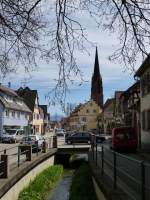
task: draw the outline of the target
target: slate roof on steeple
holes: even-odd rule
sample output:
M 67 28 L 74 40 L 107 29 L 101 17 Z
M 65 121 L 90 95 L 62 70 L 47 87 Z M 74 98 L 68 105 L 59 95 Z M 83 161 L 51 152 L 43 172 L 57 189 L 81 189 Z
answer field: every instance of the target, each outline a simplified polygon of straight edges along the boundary
M 96 46 L 95 60 L 94 66 L 94 70 L 93 77 L 99 77 L 100 76 L 101 78 L 99 66 L 98 53 L 97 47 Z

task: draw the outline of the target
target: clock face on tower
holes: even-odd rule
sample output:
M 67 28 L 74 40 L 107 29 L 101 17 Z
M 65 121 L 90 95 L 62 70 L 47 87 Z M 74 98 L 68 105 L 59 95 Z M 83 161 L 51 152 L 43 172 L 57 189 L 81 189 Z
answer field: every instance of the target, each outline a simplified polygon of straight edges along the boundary
M 96 48 L 95 59 L 94 68 L 94 72 L 92 77 L 91 88 L 91 99 L 93 99 L 102 109 L 103 105 L 103 89 L 102 78 L 100 72 L 99 66 L 98 55 L 97 46 Z

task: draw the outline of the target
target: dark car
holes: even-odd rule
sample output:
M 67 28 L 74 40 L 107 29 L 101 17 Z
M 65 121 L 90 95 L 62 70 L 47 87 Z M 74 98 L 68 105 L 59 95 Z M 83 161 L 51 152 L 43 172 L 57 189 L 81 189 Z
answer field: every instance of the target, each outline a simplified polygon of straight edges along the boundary
M 96 143 L 102 143 L 106 140 L 105 136 L 99 135 L 95 135 L 96 139 Z
M 86 143 L 90 144 L 91 142 L 91 134 L 87 132 L 79 132 L 72 134 L 72 135 L 67 137 L 66 139 L 66 143 L 68 144 L 79 143 Z

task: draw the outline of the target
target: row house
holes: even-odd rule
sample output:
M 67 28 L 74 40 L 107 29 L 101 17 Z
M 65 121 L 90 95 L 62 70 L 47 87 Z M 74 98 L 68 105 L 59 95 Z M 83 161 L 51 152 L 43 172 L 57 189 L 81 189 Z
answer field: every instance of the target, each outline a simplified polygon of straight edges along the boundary
M 98 117 L 102 111 L 102 110 L 95 101 L 91 99 L 92 100 L 90 100 L 84 104 L 81 104 L 77 106 L 71 114 L 70 117 L 69 121 L 70 123 L 70 129 L 73 130 L 87 131 L 88 130 L 94 130 L 98 128 Z
M 141 104 L 140 108 L 141 130 L 141 143 L 143 148 L 146 147 L 150 148 L 150 55 L 149 55 L 142 64 L 135 74 L 135 78 L 139 78 L 140 82 L 140 92 L 141 90 L 140 96 L 140 100 Z
M 136 129 L 138 137 L 139 147 L 141 144 L 141 140 L 140 123 L 140 82 L 138 81 L 134 83 L 134 84 L 121 94 L 120 99 L 121 110 L 122 120 L 122 125 L 127 126 L 134 127 Z
M 45 133 L 47 129 L 48 123 L 48 119 L 49 117 L 47 111 L 47 105 L 39 105 L 39 99 L 37 90 L 30 90 L 32 89 L 28 88 L 29 87 L 23 88 L 22 87 L 17 90 L 17 94 L 24 99 L 24 101 L 28 107 L 29 107 L 32 112 L 31 118 L 30 120 L 30 124 L 32 131 L 33 134 L 37 134 L 41 135 L 45 134 Z
M 29 108 L 24 102 L 22 98 L 18 96 L 18 94 L 13 90 L 9 88 L 5 87 L 1 85 L 0 88 L 0 134 L 2 133 L 3 129 L 12 128 L 22 128 L 27 127 L 30 119 L 31 114 L 31 110 Z
M 113 113 L 114 117 L 114 121 L 115 127 L 121 126 L 123 124 L 122 115 L 121 108 L 121 104 L 120 99 L 123 93 L 123 91 L 115 91 L 114 100 L 114 115 Z
M 109 134 L 111 134 L 111 131 L 114 126 L 114 104 L 115 100 L 114 98 L 111 98 L 107 99 L 103 107 L 103 117 L 102 122 L 104 129 L 104 133 Z

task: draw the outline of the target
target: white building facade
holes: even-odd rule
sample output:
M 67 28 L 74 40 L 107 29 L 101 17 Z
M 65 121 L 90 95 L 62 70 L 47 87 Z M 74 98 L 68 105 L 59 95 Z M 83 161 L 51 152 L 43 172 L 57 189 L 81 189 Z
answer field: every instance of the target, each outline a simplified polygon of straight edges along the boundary
M 29 120 L 29 116 L 31 115 L 31 111 L 30 110 L 20 97 L 18 96 L 16 92 L 9 88 L 3 87 L 5 86 L 0 86 L 0 134 L 2 133 L 3 129 L 8 128 L 23 128 L 26 126 L 28 126 Z

